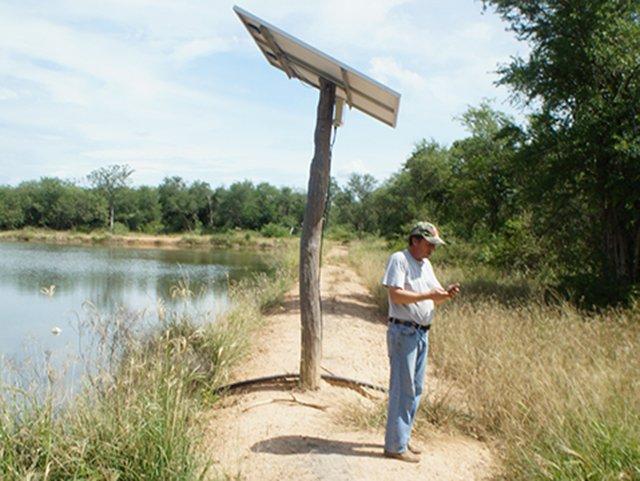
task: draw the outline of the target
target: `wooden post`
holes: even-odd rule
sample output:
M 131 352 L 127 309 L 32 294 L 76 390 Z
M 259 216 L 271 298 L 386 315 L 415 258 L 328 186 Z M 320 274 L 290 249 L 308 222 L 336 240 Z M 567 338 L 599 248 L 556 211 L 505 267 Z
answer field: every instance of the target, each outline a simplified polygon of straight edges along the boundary
M 317 110 L 317 120 L 314 138 L 315 150 L 310 169 L 310 174 L 300 247 L 299 283 L 301 322 L 301 351 L 300 376 L 302 389 L 319 389 L 321 376 L 320 367 L 322 356 L 322 316 L 320 302 L 320 246 L 322 238 L 322 226 L 330 175 L 330 141 L 336 86 L 331 82 L 321 79 L 320 94 Z

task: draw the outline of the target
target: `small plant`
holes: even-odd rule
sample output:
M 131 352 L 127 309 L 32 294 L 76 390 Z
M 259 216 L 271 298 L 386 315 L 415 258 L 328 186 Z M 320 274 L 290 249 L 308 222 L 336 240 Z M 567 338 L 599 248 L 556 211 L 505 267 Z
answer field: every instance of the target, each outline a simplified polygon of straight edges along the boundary
M 341 225 L 332 225 L 327 229 L 326 234 L 327 238 L 333 240 L 340 242 L 348 242 L 357 239 L 357 233 L 351 228 L 347 226 Z
M 120 222 L 115 222 L 113 226 L 112 233 L 112 234 L 117 235 L 125 235 L 129 233 L 129 228 L 124 224 Z
M 260 231 L 263 236 L 270 238 L 281 238 L 289 236 L 289 228 L 278 224 L 270 223 L 263 226 Z

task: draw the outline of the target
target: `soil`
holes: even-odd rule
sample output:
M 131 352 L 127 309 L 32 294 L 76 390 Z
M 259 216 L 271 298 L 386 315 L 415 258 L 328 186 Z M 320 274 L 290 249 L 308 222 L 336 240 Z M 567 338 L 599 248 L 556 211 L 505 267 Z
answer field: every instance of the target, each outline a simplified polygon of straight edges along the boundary
M 321 390 L 304 392 L 288 387 L 263 387 L 226 396 L 217 408 L 206 415 L 205 454 L 212 463 L 212 479 L 283 480 L 389 480 L 412 479 L 446 481 L 491 479 L 497 472 L 496 460 L 487 444 L 461 435 L 442 432 L 431 426 L 421 429 L 422 437 L 414 436 L 423 449 L 420 464 L 412 464 L 383 457 L 383 429 L 356 428 L 345 420 L 345 409 L 359 405 L 370 407 L 384 400 L 384 395 L 373 390 L 359 391 L 322 382 Z M 363 284 L 345 260 L 346 249 L 338 246 L 330 251 L 322 268 L 323 348 L 322 372 L 387 387 L 389 370 L 386 349 L 386 325 Z M 234 380 L 245 380 L 263 376 L 299 372 L 300 334 L 299 306 L 296 287 L 286 297 L 283 307 L 268 317 L 265 327 L 252 337 L 252 354 L 233 374 Z M 427 373 L 426 385 L 436 389 L 438 384 L 432 373 Z
M 280 239 L 257 236 L 239 241 L 231 235 L 217 239 L 207 234 L 190 236 L 187 232 L 175 234 L 158 235 L 138 233 L 134 232 L 120 235 L 103 232 L 84 233 L 69 231 L 58 231 L 38 229 L 25 229 L 21 230 L 7 231 L 0 232 L 0 241 L 9 242 L 25 242 L 70 245 L 104 245 L 148 249 L 201 249 L 205 250 L 219 246 L 230 249 L 237 248 L 244 248 L 269 249 L 276 248 L 284 241 Z

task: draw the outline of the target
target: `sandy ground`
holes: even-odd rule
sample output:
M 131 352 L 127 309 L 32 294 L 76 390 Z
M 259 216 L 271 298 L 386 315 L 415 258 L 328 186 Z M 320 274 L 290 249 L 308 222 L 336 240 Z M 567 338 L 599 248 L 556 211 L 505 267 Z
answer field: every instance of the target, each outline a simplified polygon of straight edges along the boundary
M 206 420 L 206 453 L 213 464 L 211 478 L 259 480 L 392 480 L 409 479 L 432 480 L 479 480 L 491 478 L 496 472 L 494 459 L 487 445 L 463 436 L 440 433 L 433 428 L 426 437 L 419 440 L 424 450 L 419 464 L 411 464 L 382 457 L 384 431 L 366 431 L 353 429 L 343 420 L 344 407 L 356 403 L 370 405 L 373 400 L 351 389 L 333 386 L 323 382 L 322 388 L 315 392 L 303 392 L 286 388 L 266 387 L 227 396 L 219 407 L 209 413 Z M 369 295 L 354 271 L 347 266 L 343 258 L 346 252 L 343 248 L 334 248 L 327 257 L 322 270 L 323 340 L 323 372 L 351 378 L 386 387 L 388 380 L 388 363 L 386 351 L 386 325 L 377 313 Z M 299 308 L 296 289 L 287 295 L 282 311 L 269 316 L 266 326 L 252 339 L 253 353 L 234 373 L 234 379 L 242 380 L 269 375 L 298 372 L 300 345 Z M 435 384 L 433 377 L 428 374 L 427 383 Z M 385 396 L 368 390 L 369 396 Z
M 222 243 L 221 249 L 232 249 L 240 246 L 238 240 L 231 235 L 217 239 L 210 235 L 195 235 L 191 236 L 187 233 L 155 235 L 131 232 L 124 235 L 111 234 L 104 232 L 83 233 L 68 231 L 59 231 L 39 229 L 25 229 L 0 232 L 0 241 L 7 242 L 24 242 L 69 245 L 92 245 L 172 250 L 177 249 L 198 249 L 207 250 L 216 247 Z M 245 249 L 247 245 L 256 249 L 268 249 L 277 247 L 281 239 L 256 236 L 249 241 L 245 239 L 242 245 Z

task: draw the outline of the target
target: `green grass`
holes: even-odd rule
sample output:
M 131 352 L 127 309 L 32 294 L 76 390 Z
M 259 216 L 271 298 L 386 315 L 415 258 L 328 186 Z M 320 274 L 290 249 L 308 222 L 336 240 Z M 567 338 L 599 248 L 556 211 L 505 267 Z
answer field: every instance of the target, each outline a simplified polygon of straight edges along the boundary
M 497 441 L 504 461 L 504 480 L 640 480 L 640 358 L 637 351 L 640 344 L 640 312 L 639 308 L 588 313 L 556 300 L 546 303 L 544 289 L 523 277 L 509 276 L 478 265 L 467 269 L 451 264 L 439 266 L 436 252 L 433 265 L 442 283 L 457 281 L 462 283 L 462 292 L 457 299 L 439 309 L 430 337 L 430 360 L 438 378 L 451 388 L 434 392 L 427 379 L 428 395 L 419 412 L 417 429 L 425 434 L 435 426 Z M 378 286 L 389 251 L 383 243 L 374 246 L 369 243 L 351 247 L 351 261 L 365 279 L 383 311 L 386 307 L 386 293 Z M 381 426 L 384 421 L 375 411 L 371 416 Z
M 230 286 L 231 308 L 214 323 L 204 323 L 187 310 L 163 313 L 163 325 L 152 335 L 140 336 L 127 318 L 103 319 L 98 313 L 88 322 L 101 333 L 118 332 L 117 338 L 107 336 L 95 354 L 100 368 L 87 379 L 86 388 L 64 405 L 57 401 L 53 376 L 46 385 L 24 390 L 3 382 L 4 399 L 0 403 L 0 480 L 44 479 L 51 480 L 85 479 L 96 480 L 200 480 L 210 467 L 201 454 L 202 431 L 200 421 L 203 411 L 216 403 L 213 389 L 227 382 L 230 368 L 245 355 L 249 336 L 260 324 L 263 312 L 280 301 L 294 277 L 293 250 L 288 249 L 272 257 L 272 271 Z

